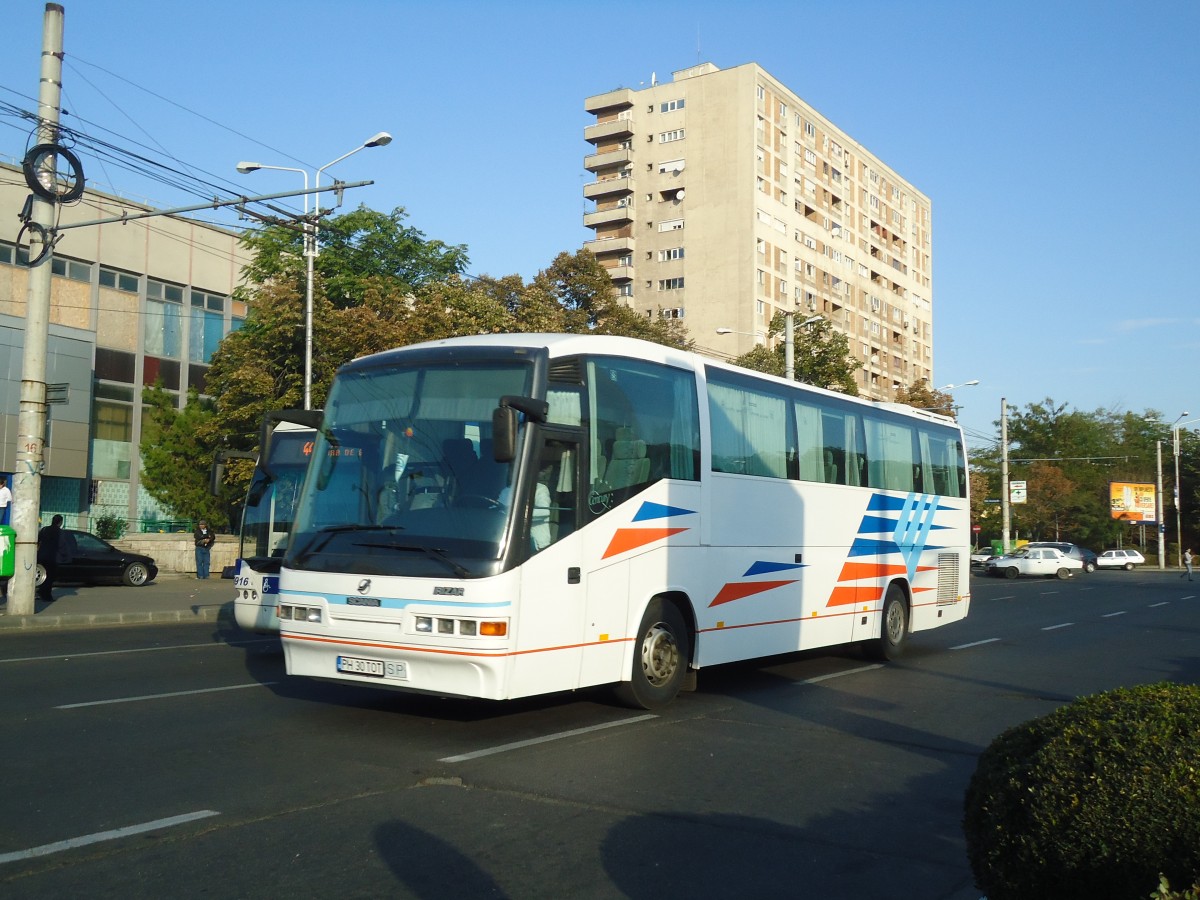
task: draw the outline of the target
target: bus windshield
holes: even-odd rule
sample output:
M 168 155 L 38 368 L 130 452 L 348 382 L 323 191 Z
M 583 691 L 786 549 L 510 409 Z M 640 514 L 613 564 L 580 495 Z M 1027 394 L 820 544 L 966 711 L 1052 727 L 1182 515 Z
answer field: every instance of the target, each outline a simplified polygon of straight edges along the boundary
M 384 575 L 444 576 L 470 577 L 488 574 L 504 553 L 508 529 L 513 462 L 495 462 L 492 447 L 492 414 L 503 394 L 529 396 L 532 385 L 532 365 L 524 361 L 471 360 L 407 365 L 380 365 L 341 373 L 333 386 L 314 448 L 315 463 L 300 497 L 294 534 L 285 564 L 292 569 Z
M 282 558 L 292 526 L 295 507 L 315 438 L 315 431 L 286 423 L 276 427 L 271 443 L 268 466 L 273 477 L 268 478 L 261 464 L 255 467 L 243 512 L 240 556 L 245 559 Z

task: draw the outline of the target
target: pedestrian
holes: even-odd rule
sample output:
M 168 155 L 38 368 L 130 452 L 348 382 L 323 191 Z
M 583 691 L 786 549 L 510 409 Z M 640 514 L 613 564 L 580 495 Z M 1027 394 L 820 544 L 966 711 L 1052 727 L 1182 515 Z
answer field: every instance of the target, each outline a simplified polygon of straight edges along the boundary
M 9 517 L 11 504 L 13 499 L 11 491 L 8 485 L 8 481 L 7 476 L 0 476 L 0 524 L 6 525 L 10 523 Z
M 215 541 L 215 534 L 210 528 L 205 519 L 200 519 L 194 532 L 195 554 L 197 579 L 208 579 L 210 572 L 211 548 Z
M 54 598 L 52 593 L 58 569 L 64 517 L 56 513 L 52 518 L 51 524 L 42 528 L 38 533 L 37 562 L 43 567 L 45 577 L 37 592 L 39 597 L 45 602 L 53 602 Z
M 1183 559 L 1186 571 L 1186 576 L 1189 581 L 1193 581 L 1193 552 L 1188 548 L 1183 555 Z M 1182 573 L 1181 578 L 1186 577 Z

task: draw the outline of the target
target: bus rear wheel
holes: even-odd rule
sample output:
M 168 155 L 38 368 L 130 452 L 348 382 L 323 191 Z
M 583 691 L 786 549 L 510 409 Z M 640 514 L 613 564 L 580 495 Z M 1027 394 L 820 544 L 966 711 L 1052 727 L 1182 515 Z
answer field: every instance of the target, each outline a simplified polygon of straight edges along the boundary
M 908 629 L 908 611 L 904 592 L 900 586 L 894 584 L 888 587 L 885 597 L 882 613 L 880 637 L 867 642 L 865 648 L 868 655 L 873 658 L 886 661 L 896 660 L 902 653 L 906 644 Z
M 674 605 L 656 597 L 648 606 L 638 631 L 630 681 L 616 684 L 615 693 L 619 701 L 633 708 L 650 709 L 661 707 L 674 699 L 683 685 L 690 659 L 690 636 L 682 615 Z

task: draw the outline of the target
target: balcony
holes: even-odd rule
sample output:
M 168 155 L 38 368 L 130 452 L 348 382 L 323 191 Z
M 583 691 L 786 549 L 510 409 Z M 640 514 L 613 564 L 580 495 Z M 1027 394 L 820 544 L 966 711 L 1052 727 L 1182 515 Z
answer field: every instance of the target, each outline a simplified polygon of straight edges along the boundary
M 625 265 L 605 269 L 613 283 L 618 283 L 631 281 L 634 277 L 634 268 L 630 265 Z
M 597 181 L 585 184 L 583 193 L 586 199 L 597 200 L 604 197 L 631 193 L 634 189 L 633 180 L 629 177 L 624 177 Z
M 626 236 L 622 237 L 603 238 L 585 242 L 582 248 L 590 251 L 599 258 L 615 254 L 624 254 L 633 252 L 635 245 L 635 238 Z
M 633 157 L 633 150 L 626 148 L 585 156 L 583 168 L 593 172 L 610 167 L 631 164 Z
M 632 108 L 634 101 L 634 91 L 629 88 L 620 88 L 591 97 L 585 99 L 584 108 L 587 113 L 598 114 L 607 110 L 616 110 Z
M 631 137 L 633 133 L 633 124 L 630 118 L 626 117 L 592 124 L 585 127 L 584 134 L 585 140 L 596 145 L 604 140 L 619 139 Z
M 595 228 L 604 225 L 623 222 L 632 222 L 634 217 L 631 205 L 617 205 L 584 214 L 583 223 L 585 227 Z

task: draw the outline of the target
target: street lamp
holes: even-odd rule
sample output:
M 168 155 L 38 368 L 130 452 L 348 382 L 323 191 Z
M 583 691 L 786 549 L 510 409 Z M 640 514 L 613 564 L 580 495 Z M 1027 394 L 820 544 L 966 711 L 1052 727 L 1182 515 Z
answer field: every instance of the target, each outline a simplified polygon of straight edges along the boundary
M 980 382 L 976 379 L 957 384 L 950 384 L 934 389 L 937 391 L 946 391 L 958 388 L 978 385 Z
M 785 312 L 786 321 L 785 328 L 785 379 L 790 380 L 795 380 L 794 363 L 794 328 L 793 324 L 794 314 L 790 310 Z M 799 324 L 801 328 L 822 321 L 823 317 L 819 315 L 814 315 Z
M 1190 413 L 1186 411 L 1179 415 L 1172 425 L 1173 451 L 1175 476 L 1173 489 L 1176 514 L 1177 548 L 1177 565 L 1182 568 L 1182 544 L 1181 521 L 1180 460 L 1180 430 L 1182 425 L 1200 420 L 1196 419 L 1183 421 Z
M 392 136 L 386 132 L 379 132 L 362 144 L 316 170 L 314 184 L 314 216 L 309 217 L 308 171 L 299 168 L 267 165 L 255 162 L 239 162 L 236 168 L 239 173 L 246 174 L 262 169 L 300 172 L 304 178 L 305 195 L 304 218 L 304 254 L 306 258 L 304 393 L 303 409 L 311 409 L 313 326 L 313 301 L 314 261 L 319 252 L 318 222 L 321 215 L 319 192 L 321 173 L 335 164 L 364 149 L 385 146 L 392 141 Z
M 817 315 L 811 316 L 797 326 L 793 326 L 793 312 L 785 311 L 786 322 L 785 329 L 785 377 L 789 380 L 795 380 L 794 367 L 794 327 L 804 327 L 823 320 L 823 316 Z M 757 339 L 759 335 L 739 331 L 726 327 L 718 327 L 715 332 L 722 335 L 731 334 L 738 334 L 755 337 Z

